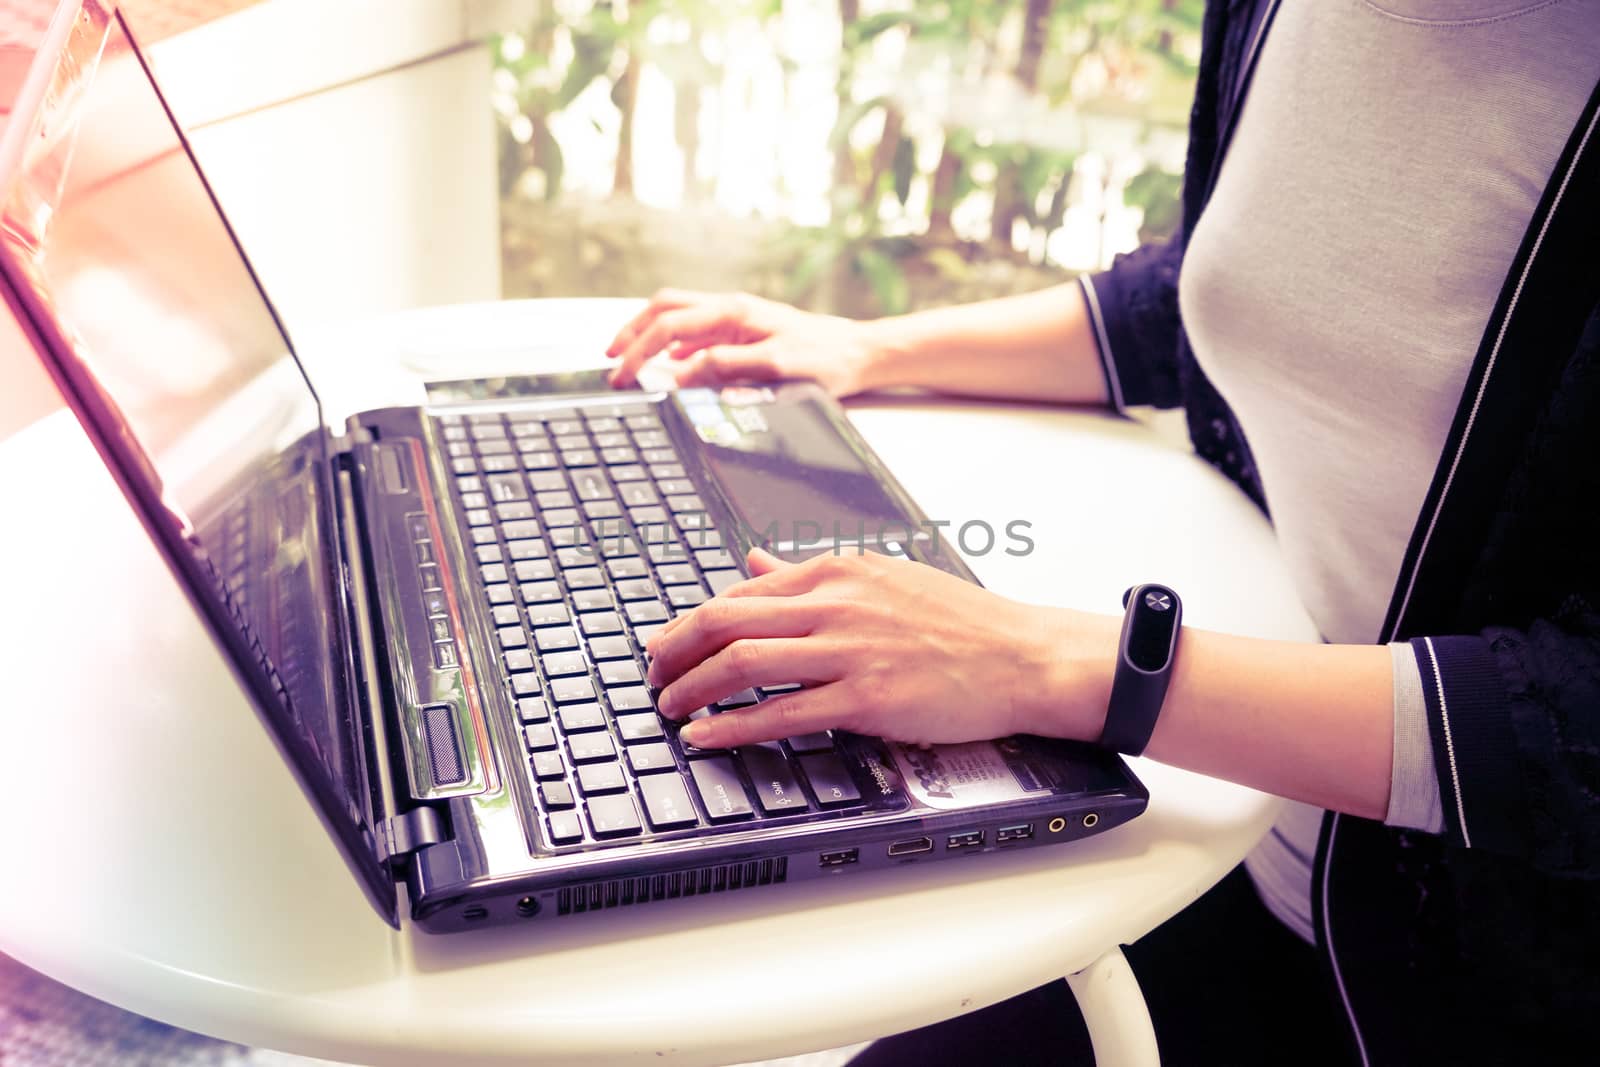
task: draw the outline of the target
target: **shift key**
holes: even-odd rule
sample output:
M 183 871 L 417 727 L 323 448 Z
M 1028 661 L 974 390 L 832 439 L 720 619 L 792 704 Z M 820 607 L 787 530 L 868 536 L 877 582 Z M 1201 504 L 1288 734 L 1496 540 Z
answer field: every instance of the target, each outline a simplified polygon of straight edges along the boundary
M 780 748 L 774 744 L 748 746 L 738 750 L 754 786 L 758 801 L 765 813 L 772 814 L 806 810 L 809 806 L 804 793 Z
M 690 766 L 696 785 L 709 816 L 714 822 L 750 815 L 752 811 L 733 761 L 728 756 L 693 761 Z

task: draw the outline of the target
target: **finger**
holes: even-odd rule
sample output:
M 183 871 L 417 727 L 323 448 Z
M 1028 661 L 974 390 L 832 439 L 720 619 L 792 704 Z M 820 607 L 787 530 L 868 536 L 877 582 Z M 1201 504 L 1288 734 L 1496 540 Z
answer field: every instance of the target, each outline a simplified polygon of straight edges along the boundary
M 758 546 L 752 548 L 747 555 L 747 566 L 752 576 L 759 576 L 792 567 L 796 565 L 780 559 L 764 549 Z M 653 633 L 646 643 L 646 653 L 653 658 L 661 641 L 693 615 L 693 611 L 673 616 L 658 630 Z M 718 595 L 726 597 L 737 585 Z
M 792 638 L 809 634 L 816 628 L 820 609 L 816 605 L 792 598 L 748 598 L 738 602 L 713 600 L 683 616 L 680 626 L 660 632 L 652 644 L 647 679 L 655 687 L 665 687 L 698 664 L 737 641 L 767 638 Z
M 719 596 L 723 598 L 739 598 L 753 596 L 776 597 L 793 597 L 813 590 L 828 575 L 832 560 L 839 558 L 825 554 L 797 563 L 784 561 L 758 545 L 751 552 L 746 559 L 753 576 L 724 590 Z
M 764 382 L 774 380 L 782 376 L 778 363 L 776 346 L 767 341 L 748 345 L 717 344 L 713 346 L 681 345 L 670 355 L 673 360 L 684 360 L 682 365 L 671 369 L 679 387 L 712 387 L 739 382 Z
M 738 640 L 690 669 L 659 694 L 657 705 L 662 716 L 675 720 L 685 719 L 694 712 L 747 688 L 796 682 L 813 685 L 834 680 L 839 675 L 840 649 L 836 641 L 798 637 Z
M 646 306 L 619 330 L 606 352 L 609 357 L 615 358 L 663 312 L 691 305 L 705 299 L 709 294 L 685 290 L 663 289 L 652 296 Z
M 675 342 L 704 344 L 729 338 L 738 327 L 737 308 L 731 301 L 709 300 L 704 302 L 665 310 L 624 347 L 617 357 L 618 363 L 611 376 L 613 384 L 627 384 L 632 381 L 640 365 Z
M 700 748 L 730 748 L 805 734 L 848 725 L 850 706 L 838 684 L 826 684 L 816 688 L 798 691 L 745 708 L 724 712 L 685 724 L 680 733 L 681 740 Z

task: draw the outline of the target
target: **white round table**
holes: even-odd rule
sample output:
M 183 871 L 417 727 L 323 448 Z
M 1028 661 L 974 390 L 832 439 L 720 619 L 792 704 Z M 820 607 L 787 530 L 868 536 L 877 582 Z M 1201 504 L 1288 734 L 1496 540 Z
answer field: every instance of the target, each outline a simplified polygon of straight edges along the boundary
M 1071 974 L 1102 1062 L 1153 1061 L 1154 1037 L 1117 945 L 1133 942 L 1216 883 L 1268 829 L 1277 802 L 1254 791 L 1142 760 L 1134 764 L 1153 796 L 1147 813 L 1127 826 L 1075 844 L 805 883 L 451 936 L 392 931 L 372 912 L 246 703 L 230 672 L 71 416 L 59 411 L 0 445 L 0 489 L 11 502 L 1 536 L 12 591 L 0 620 L 9 689 L 0 707 L 0 738 L 13 798 L 0 891 L 0 952 L 89 994 L 147 1016 L 234 1041 L 356 1063 L 731 1063 L 847 1044 L 948 1018 Z M 1032 522 L 1033 554 L 968 557 L 986 586 L 1013 597 L 1112 612 L 1128 584 L 1158 579 L 1183 590 L 1190 625 L 1261 636 L 1315 640 L 1260 513 L 1208 466 L 1138 423 L 1100 413 L 898 396 L 851 403 L 851 419 L 933 519 Z M 333 418 L 366 407 L 420 401 L 420 378 L 591 366 L 634 301 L 541 301 L 434 308 L 327 331 L 300 344 Z

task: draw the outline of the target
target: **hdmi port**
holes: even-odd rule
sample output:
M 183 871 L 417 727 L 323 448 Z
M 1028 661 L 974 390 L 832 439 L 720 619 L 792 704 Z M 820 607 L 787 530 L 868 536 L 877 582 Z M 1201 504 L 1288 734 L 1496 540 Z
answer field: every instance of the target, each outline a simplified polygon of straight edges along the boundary
M 920 837 L 913 839 L 896 842 L 889 845 L 888 854 L 891 858 L 927 852 L 931 851 L 935 845 L 930 837 Z

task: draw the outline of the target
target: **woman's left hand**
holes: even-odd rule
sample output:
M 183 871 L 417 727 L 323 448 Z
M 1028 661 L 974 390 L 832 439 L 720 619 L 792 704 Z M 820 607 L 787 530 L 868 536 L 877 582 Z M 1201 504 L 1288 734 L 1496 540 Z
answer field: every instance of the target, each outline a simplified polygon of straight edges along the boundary
M 668 625 L 651 640 L 649 682 L 660 689 L 660 714 L 675 721 L 745 688 L 799 682 L 807 688 L 686 724 L 682 737 L 698 747 L 732 747 L 836 728 L 913 743 L 962 742 L 1024 732 L 1090 739 L 1098 736 L 1104 715 L 1121 620 L 1016 603 L 924 564 L 877 555 L 825 556 L 790 565 L 757 548 L 748 557 L 752 576 Z

